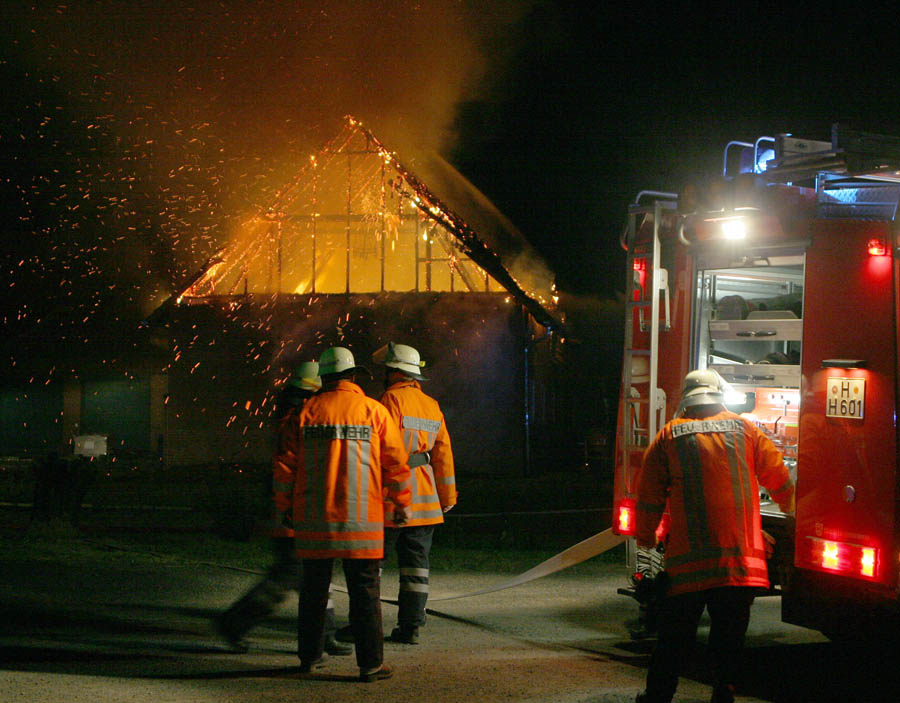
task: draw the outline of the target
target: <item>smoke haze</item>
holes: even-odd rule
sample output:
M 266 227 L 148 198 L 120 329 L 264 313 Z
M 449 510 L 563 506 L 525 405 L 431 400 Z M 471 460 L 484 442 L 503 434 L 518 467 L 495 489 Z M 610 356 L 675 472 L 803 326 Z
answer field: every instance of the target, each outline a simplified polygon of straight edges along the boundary
M 241 219 L 268 201 L 315 149 L 338 131 L 344 114 L 355 114 L 392 148 L 442 151 L 452 146 L 455 107 L 478 92 L 485 79 L 503 69 L 500 55 L 485 56 L 481 47 L 524 13 L 530 3 L 428 1 L 340 2 L 111 2 L 33 5 L 12 0 L 0 12 L 5 25 L 3 79 L 19 89 L 3 111 L 0 143 L 11 177 L 3 184 L 7 229 L 14 233 L 15 248 L 4 253 L 3 269 L 13 283 L 2 319 L 23 330 L 53 318 L 116 313 L 147 314 L 226 241 Z M 40 288 L 47 292 L 38 301 L 32 293 Z

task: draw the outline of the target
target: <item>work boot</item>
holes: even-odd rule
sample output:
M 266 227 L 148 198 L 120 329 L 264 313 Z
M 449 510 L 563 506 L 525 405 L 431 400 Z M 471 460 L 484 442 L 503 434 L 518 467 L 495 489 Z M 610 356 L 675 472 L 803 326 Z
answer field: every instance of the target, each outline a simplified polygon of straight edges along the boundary
M 351 625 L 347 625 L 337 629 L 335 633 L 335 639 L 339 642 L 350 643 L 354 643 L 354 637 Z
M 411 645 L 418 644 L 418 627 L 405 627 L 401 626 L 394 629 L 386 639 L 392 642 L 402 643 Z
M 300 673 L 309 673 L 315 669 L 322 668 L 326 663 L 329 656 L 327 653 L 323 652 L 318 658 L 310 662 L 301 660 L 300 669 Z
M 344 644 L 336 640 L 337 639 L 333 636 L 326 639 L 324 646 L 324 651 L 333 656 L 347 656 L 353 653 L 353 645 L 349 644 Z
M 656 631 L 648 626 L 648 623 L 644 620 L 639 618 L 627 620 L 624 624 L 629 633 L 630 638 L 634 640 L 641 640 L 656 637 Z
M 213 625 L 219 637 L 226 642 L 230 650 L 236 653 L 246 653 L 249 649 L 249 644 L 242 636 L 235 633 L 228 627 L 224 619 L 220 616 L 213 619 Z
M 373 682 L 377 680 L 386 679 L 392 677 L 393 673 L 393 668 L 383 663 L 380 667 L 372 671 L 360 670 L 359 680 L 362 682 Z

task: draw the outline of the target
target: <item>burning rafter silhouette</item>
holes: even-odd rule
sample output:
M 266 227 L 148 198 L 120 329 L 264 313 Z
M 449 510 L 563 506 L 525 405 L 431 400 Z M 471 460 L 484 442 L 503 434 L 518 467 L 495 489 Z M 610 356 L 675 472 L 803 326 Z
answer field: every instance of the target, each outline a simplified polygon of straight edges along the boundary
M 435 195 L 425 182 L 399 161 L 358 119 L 348 116 L 340 133 L 306 163 L 265 207 L 248 219 L 227 245 L 211 257 L 175 298 L 198 303 L 207 298 L 245 294 L 378 293 L 388 291 L 414 291 L 509 292 L 544 326 L 559 327 L 552 310 L 552 281 L 549 274 L 517 278 L 495 250 L 457 212 Z M 454 189 L 457 195 L 467 189 L 483 201 L 467 205 L 487 212 L 492 227 L 516 242 L 513 263 L 524 260 L 525 240 L 476 190 L 443 161 L 438 162 L 444 179 L 449 175 L 465 185 Z M 539 285 L 527 285 L 526 278 L 540 281 Z

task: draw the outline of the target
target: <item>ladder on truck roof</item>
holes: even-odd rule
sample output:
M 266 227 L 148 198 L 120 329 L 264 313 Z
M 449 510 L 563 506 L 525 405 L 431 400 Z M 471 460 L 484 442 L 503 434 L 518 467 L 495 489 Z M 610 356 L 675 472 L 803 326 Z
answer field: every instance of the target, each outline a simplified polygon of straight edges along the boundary
M 668 273 L 660 264 L 660 229 L 664 213 L 675 211 L 678 195 L 643 190 L 629 207 L 627 224 L 622 243 L 627 253 L 626 310 L 622 383 L 623 410 L 622 433 L 619 443 L 622 453 L 617 464 L 623 473 L 618 479 L 629 497 L 633 488 L 632 482 L 637 465 L 632 469 L 636 456 L 640 457 L 665 421 L 666 407 L 666 394 L 658 385 L 659 338 L 660 332 L 671 328 L 671 318 Z M 640 571 L 653 577 L 661 568 L 661 556 L 656 550 L 638 548 L 633 537 L 626 540 L 626 563 L 632 572 Z M 650 214 L 653 219 L 653 231 L 649 249 L 636 253 L 637 234 L 643 221 Z M 647 346 L 635 347 L 635 312 L 640 330 Z M 645 279 L 642 286 L 640 271 L 635 268 L 636 258 L 644 259 L 643 271 L 649 270 L 649 281 Z M 648 362 L 639 375 L 635 373 L 636 360 L 643 358 Z M 660 318 L 660 293 L 664 302 L 664 324 Z M 652 198 L 651 204 L 642 204 L 643 198 Z

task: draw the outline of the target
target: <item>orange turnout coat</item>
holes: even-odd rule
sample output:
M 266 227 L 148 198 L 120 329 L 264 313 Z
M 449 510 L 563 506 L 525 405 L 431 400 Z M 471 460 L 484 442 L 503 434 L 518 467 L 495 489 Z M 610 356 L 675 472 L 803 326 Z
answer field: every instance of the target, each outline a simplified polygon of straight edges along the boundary
M 671 585 L 669 596 L 724 586 L 769 586 L 765 548 L 761 529 L 758 488 L 761 483 L 784 511 L 793 513 L 794 487 L 779 451 L 760 429 L 748 420 L 726 410 L 704 418 L 677 418 L 665 424 L 645 453 L 643 465 L 636 478 L 636 522 L 638 543 L 647 547 L 655 544 L 655 532 L 668 501 L 671 517 L 665 562 Z
M 405 526 L 415 526 L 443 523 L 443 509 L 455 506 L 457 499 L 453 454 L 444 416 L 437 401 L 424 393 L 416 380 L 405 379 L 390 385 L 379 399 L 401 428 L 404 446 L 410 455 L 413 476 L 411 505 L 412 517 Z M 386 520 L 386 526 L 394 526 L 388 513 Z
M 359 386 L 347 380 L 341 380 L 309 399 L 300 412 L 288 415 L 280 428 L 279 447 L 273 461 L 273 492 L 276 514 L 295 529 L 296 554 L 302 558 L 328 558 L 333 557 L 374 559 L 383 557 L 384 495 L 388 496 L 394 505 L 409 506 L 411 496 L 408 457 L 399 430 L 383 405 L 365 395 Z

